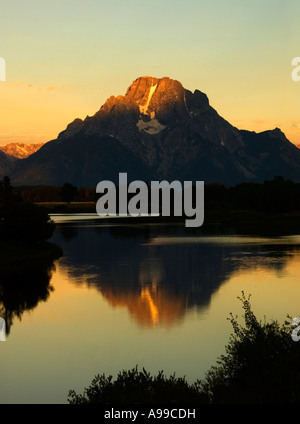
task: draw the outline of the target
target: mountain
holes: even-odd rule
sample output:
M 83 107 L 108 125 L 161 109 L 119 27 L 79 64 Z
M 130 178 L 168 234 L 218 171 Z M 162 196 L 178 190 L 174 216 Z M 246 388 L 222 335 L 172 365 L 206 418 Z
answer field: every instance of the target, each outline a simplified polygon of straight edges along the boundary
M 4 152 L 6 154 L 13 157 L 21 159 L 25 158 L 29 156 L 34 153 L 41 148 L 44 143 L 33 144 L 15 143 L 11 143 L 4 146 L 0 146 L 0 150 Z
M 279 128 L 259 133 L 238 129 L 222 118 L 210 104 L 206 94 L 198 90 L 192 92 L 184 88 L 180 82 L 166 77 L 160 79 L 148 76 L 136 79 L 127 90 L 124 96 L 110 97 L 100 109 L 92 116 L 87 116 L 84 120 L 76 119 L 53 140 L 43 145 L 37 152 L 18 162 L 11 176 L 13 184 L 20 185 L 56 184 L 61 186 L 64 182 L 92 187 L 102 180 L 118 181 L 118 172 L 127 172 L 129 182 L 134 179 L 147 180 L 203 180 L 207 182 L 217 181 L 226 185 L 232 185 L 244 181 L 262 181 L 278 175 L 300 182 L 300 150 L 285 137 Z

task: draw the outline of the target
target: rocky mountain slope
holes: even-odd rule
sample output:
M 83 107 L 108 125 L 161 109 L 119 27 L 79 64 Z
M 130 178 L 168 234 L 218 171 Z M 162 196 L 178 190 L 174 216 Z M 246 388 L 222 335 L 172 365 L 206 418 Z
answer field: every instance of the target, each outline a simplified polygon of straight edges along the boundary
M 0 176 L 3 177 L 11 174 L 13 170 L 16 166 L 17 159 L 11 156 L 6 155 L 5 153 L 0 150 Z

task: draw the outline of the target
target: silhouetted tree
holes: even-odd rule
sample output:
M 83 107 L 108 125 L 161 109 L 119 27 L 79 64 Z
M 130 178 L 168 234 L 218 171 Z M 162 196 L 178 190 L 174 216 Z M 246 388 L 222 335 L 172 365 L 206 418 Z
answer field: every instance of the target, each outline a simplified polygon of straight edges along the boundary
M 69 204 L 74 199 L 77 194 L 78 196 L 78 188 L 73 185 L 69 183 L 65 183 L 62 188 L 60 194 L 63 200 Z
M 6 204 L 12 199 L 14 195 L 13 192 L 13 188 L 11 184 L 10 179 L 8 176 L 5 176 L 1 182 L 0 180 L 0 207 L 2 207 Z
M 53 233 L 55 225 L 44 208 L 38 206 L 32 203 L 25 202 L 22 197 L 15 193 L 14 188 L 11 186 L 9 177 L 4 177 L 2 181 L 0 181 L 0 238 L 11 240 L 11 239 L 32 242 L 41 241 L 49 239 Z
M 235 404 L 240 403 L 244 404 L 249 403 L 261 404 L 268 403 L 299 403 L 300 397 L 300 365 L 299 360 L 300 344 L 294 342 L 291 336 L 292 331 L 291 318 L 282 325 L 277 321 L 265 322 L 259 321 L 253 313 L 250 302 L 250 296 L 246 297 L 243 291 L 240 299 L 243 304 L 245 325 L 241 325 L 232 314 L 229 319 L 234 331 L 226 347 L 226 353 L 219 358 L 216 366 L 211 367 L 202 381 L 198 381 L 200 390 L 210 398 L 210 403 L 224 403 Z

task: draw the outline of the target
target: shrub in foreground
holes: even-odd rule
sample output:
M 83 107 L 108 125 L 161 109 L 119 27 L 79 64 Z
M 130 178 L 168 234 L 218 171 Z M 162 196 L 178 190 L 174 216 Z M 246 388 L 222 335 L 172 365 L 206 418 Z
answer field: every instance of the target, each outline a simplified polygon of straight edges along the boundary
M 300 343 L 294 342 L 291 336 L 292 329 L 291 320 L 281 325 L 276 321 L 267 322 L 258 321 L 251 308 L 250 297 L 246 298 L 243 291 L 240 299 L 243 305 L 245 326 L 238 323 L 238 318 L 231 314 L 229 319 L 233 328 L 233 332 L 225 349 L 226 354 L 221 356 L 216 363 L 206 374 L 203 380 L 198 380 L 193 384 L 188 384 L 184 378 L 165 377 L 162 371 L 153 377 L 147 371 L 138 371 L 137 367 L 132 370 L 120 372 L 114 382 L 111 376 L 107 377 L 103 374 L 95 377 L 90 387 L 86 388 L 83 395 L 76 394 L 74 390 L 70 390 L 68 401 L 74 404 L 92 403 L 131 404 L 172 403 L 208 403 L 212 404 L 229 403 L 233 404 L 244 403 L 300 403 Z
M 51 220 L 45 209 L 34 204 L 33 203 L 25 202 L 19 194 L 15 192 L 14 188 L 11 185 L 9 177 L 4 177 L 2 181 L 0 179 L 0 240 L 16 240 L 28 243 L 34 243 L 44 241 L 50 238 L 54 232 L 55 226 L 54 222 Z
M 161 370 L 154 378 L 144 369 L 141 371 L 136 367 L 131 370 L 119 372 L 117 378 L 114 382 L 111 376 L 106 377 L 105 374 L 97 375 L 92 381 L 91 385 L 85 389 L 84 394 L 80 395 L 76 394 L 74 390 L 70 390 L 68 401 L 72 404 L 145 404 L 168 403 L 174 404 L 185 403 L 203 403 L 205 400 L 194 385 L 189 385 L 184 378 L 178 378 L 173 375 L 167 378 Z
M 209 397 L 211 403 L 300 403 L 300 344 L 292 340 L 291 316 L 290 320 L 281 325 L 276 321 L 267 322 L 258 321 L 251 308 L 250 297 L 246 298 L 243 291 L 240 299 L 243 303 L 245 326 L 239 324 L 237 318 L 231 314 L 229 319 L 234 330 L 228 344 L 225 348 L 226 354 L 221 356 L 217 362 L 207 373 L 203 381 L 198 381 L 199 389 Z

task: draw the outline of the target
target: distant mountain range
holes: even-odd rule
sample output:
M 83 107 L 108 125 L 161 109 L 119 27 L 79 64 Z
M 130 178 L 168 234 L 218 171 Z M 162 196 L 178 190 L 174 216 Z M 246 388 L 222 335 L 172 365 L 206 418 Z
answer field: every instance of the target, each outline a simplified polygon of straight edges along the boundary
M 0 150 L 6 154 L 6 155 L 21 159 L 25 158 L 29 156 L 34 153 L 42 147 L 44 143 L 33 144 L 15 143 L 11 143 L 4 146 L 0 146 Z
M 33 144 L 15 143 L 11 143 L 4 146 L 0 146 L 0 176 L 2 177 L 6 175 L 11 175 L 13 171 L 17 166 L 18 162 L 18 159 L 22 159 L 26 158 L 37 151 L 44 143 Z
M 5 172 L 9 172 L 14 185 L 29 185 L 52 184 L 61 185 L 68 182 L 78 186 L 96 186 L 99 181 L 104 180 L 118 181 L 118 172 L 127 172 L 129 181 L 134 179 L 147 180 L 185 180 L 215 182 L 230 185 L 245 181 L 255 181 L 260 182 L 278 175 L 300 182 L 300 150 L 285 137 L 281 130 L 277 128 L 259 133 L 237 129 L 219 115 L 210 105 L 206 94 L 198 90 L 192 92 L 184 88 L 180 82 L 167 78 L 147 77 L 137 78 L 128 89 L 124 96 L 110 97 L 100 109 L 92 116 L 87 116 L 84 120 L 76 119 L 61 132 L 56 139 L 46 143 L 34 153 L 24 159 L 17 159 L 5 168 L 1 161 L 5 162 L 5 158 L 0 159 L 0 177 Z

